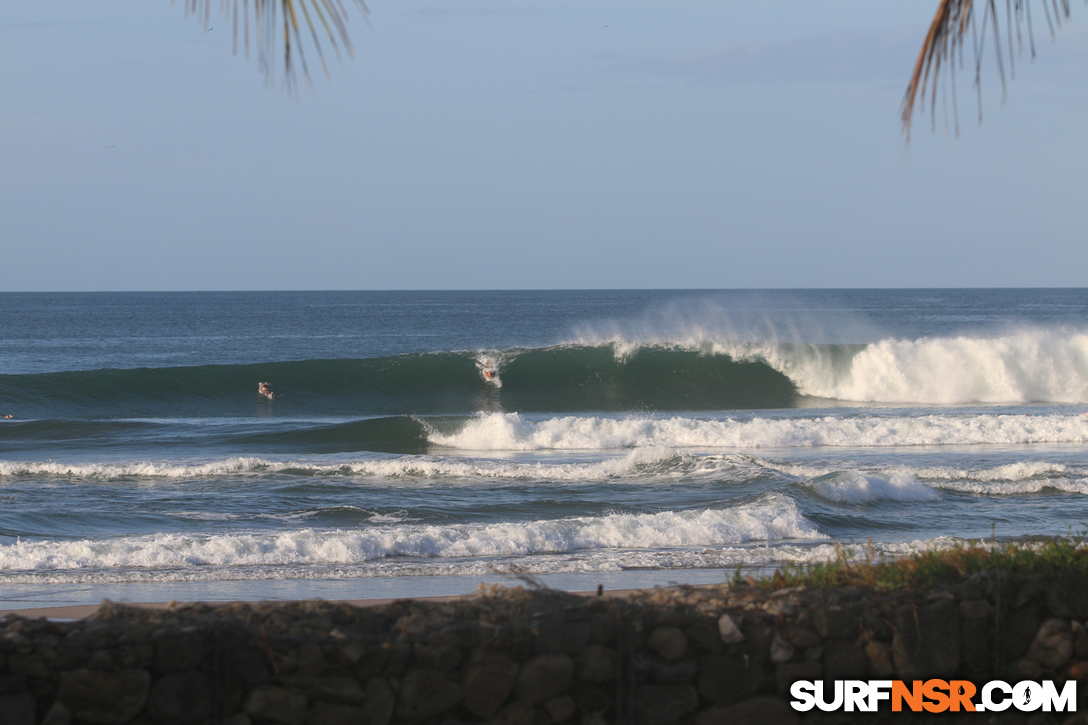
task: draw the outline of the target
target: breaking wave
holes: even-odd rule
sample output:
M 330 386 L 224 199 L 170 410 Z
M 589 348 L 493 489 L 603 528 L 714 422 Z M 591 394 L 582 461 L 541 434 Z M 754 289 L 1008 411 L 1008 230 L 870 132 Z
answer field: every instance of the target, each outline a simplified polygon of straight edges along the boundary
M 0 376 L 0 400 L 17 419 L 89 419 L 251 416 L 256 412 L 274 410 L 279 415 L 322 416 L 326 415 L 377 416 L 460 414 L 483 410 L 515 410 L 520 412 L 683 411 L 795 407 L 805 397 L 861 402 L 952 404 L 1047 402 L 1088 403 L 1088 333 L 1060 330 L 1029 330 L 1003 336 L 891 339 L 865 344 L 817 344 L 737 341 L 695 337 L 688 339 L 591 339 L 557 346 L 499 351 L 412 354 L 384 358 L 323 360 L 166 368 L 111 369 Z M 272 401 L 257 400 L 256 383 L 270 379 L 279 397 Z M 502 386 L 484 379 L 480 367 L 483 358 L 494 362 Z
M 567 554 L 589 550 L 717 546 L 792 539 L 811 540 L 825 538 L 802 514 L 794 500 L 778 494 L 765 494 L 754 502 L 723 510 L 672 511 L 650 514 L 614 513 L 598 517 L 578 517 L 528 522 L 434 525 L 404 524 L 377 525 L 351 530 L 300 529 L 273 533 L 238 533 L 202 536 L 176 533 L 75 541 L 22 541 L 0 546 L 0 572 L 39 571 L 130 568 L 187 569 L 194 567 L 243 567 L 354 564 L 399 557 L 428 558 L 485 558 Z

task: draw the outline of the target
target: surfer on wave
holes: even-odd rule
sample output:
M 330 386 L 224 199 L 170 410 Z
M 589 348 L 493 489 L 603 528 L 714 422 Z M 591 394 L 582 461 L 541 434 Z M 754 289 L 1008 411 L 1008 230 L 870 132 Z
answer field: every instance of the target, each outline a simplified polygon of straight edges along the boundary
M 269 382 L 260 382 L 258 386 L 258 394 L 272 401 L 274 395 Z

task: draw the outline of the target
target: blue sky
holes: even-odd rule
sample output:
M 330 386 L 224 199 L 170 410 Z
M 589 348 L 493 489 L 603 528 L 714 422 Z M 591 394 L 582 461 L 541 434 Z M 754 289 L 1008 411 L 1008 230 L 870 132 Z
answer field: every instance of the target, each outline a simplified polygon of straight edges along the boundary
M 1035 19 L 1038 58 L 1019 57 L 1005 106 L 992 63 L 983 77 L 984 124 L 976 126 L 977 104 L 965 70 L 958 95 L 962 136 L 955 140 L 939 106 L 936 132 L 922 116 L 906 152 L 898 123 L 899 101 L 936 3 L 786 0 L 782 2 L 565 0 L 372 0 L 369 29 L 355 11 L 350 24 L 358 53 L 294 99 L 264 85 L 255 60 L 231 56 L 230 21 L 213 12 L 209 30 L 166 0 L 9 2 L 0 30 L 0 290 L 656 288 L 1083 286 L 1088 265 L 1088 205 L 1081 200 L 1088 149 L 1082 139 L 1088 116 L 1088 36 L 1081 7 L 1052 43 L 1040 18 Z

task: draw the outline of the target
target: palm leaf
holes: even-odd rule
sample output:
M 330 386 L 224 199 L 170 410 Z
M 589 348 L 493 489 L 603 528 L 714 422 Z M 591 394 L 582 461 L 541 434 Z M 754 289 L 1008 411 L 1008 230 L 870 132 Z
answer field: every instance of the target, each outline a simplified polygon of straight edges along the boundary
M 288 92 L 295 92 L 297 85 L 296 64 L 300 64 L 305 82 L 310 84 L 310 74 L 306 59 L 303 32 L 306 30 L 326 76 L 330 75 L 325 57 L 322 37 L 331 45 L 337 58 L 341 59 L 341 47 L 350 58 L 355 52 L 348 30 L 349 12 L 341 0 L 218 0 L 221 12 L 231 18 L 233 27 L 233 52 L 237 55 L 240 15 L 245 57 L 249 58 L 250 38 L 250 15 L 252 10 L 253 24 L 259 67 L 267 83 L 272 83 L 282 62 L 282 78 Z M 213 0 L 183 0 L 187 15 L 195 15 L 208 28 Z M 353 0 L 363 19 L 367 22 L 369 11 L 364 0 Z
M 979 122 L 982 117 L 981 90 L 981 69 L 988 33 L 992 41 L 996 62 L 1002 84 L 1002 96 L 1005 100 L 1006 78 L 998 4 L 998 0 L 978 0 L 983 9 L 981 22 L 975 24 L 976 0 L 939 0 L 938 7 L 916 61 L 901 107 L 903 130 L 908 142 L 915 109 L 924 110 L 928 101 L 935 126 L 935 102 L 942 71 L 947 67 L 952 94 L 953 114 L 957 136 L 959 131 L 955 76 L 957 62 L 963 68 L 963 51 L 969 35 L 974 53 L 975 63 L 974 84 L 978 94 Z M 1030 0 L 1005 0 L 1005 17 L 1008 61 L 1010 76 L 1015 77 L 1013 31 L 1015 26 L 1016 48 L 1023 52 L 1022 25 L 1026 24 L 1031 57 L 1035 56 Z M 1069 0 L 1040 0 L 1052 36 L 1069 13 Z

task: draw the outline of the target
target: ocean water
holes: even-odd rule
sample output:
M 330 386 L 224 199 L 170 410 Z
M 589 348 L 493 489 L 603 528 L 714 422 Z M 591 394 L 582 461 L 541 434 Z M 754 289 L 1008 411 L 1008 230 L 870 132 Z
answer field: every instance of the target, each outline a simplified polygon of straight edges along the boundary
M 1088 290 L 813 290 L 809 291 L 593 291 L 0 294 L 0 416 L 0 474 L 0 603 L 15 606 L 129 600 L 408 596 L 470 592 L 480 584 L 528 574 L 551 586 L 586 589 L 723 581 L 736 570 L 826 559 L 839 544 L 889 557 L 974 537 L 1007 539 L 1082 532 L 1088 517 Z M 270 401 L 256 394 L 265 379 L 277 394 Z

